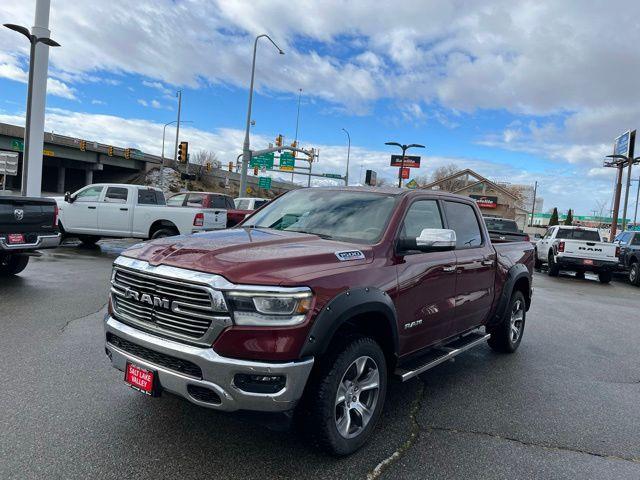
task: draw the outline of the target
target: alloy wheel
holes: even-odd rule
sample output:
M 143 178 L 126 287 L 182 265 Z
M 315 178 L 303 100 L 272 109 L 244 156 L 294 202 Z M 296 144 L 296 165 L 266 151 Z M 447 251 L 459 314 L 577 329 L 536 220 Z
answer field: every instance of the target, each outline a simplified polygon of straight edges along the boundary
M 512 308 L 510 320 L 510 335 L 511 341 L 514 345 L 521 336 L 524 323 L 524 306 L 523 301 L 519 299 L 514 302 Z
M 355 438 L 366 428 L 374 414 L 378 400 L 380 388 L 380 375 L 378 365 L 370 356 L 361 356 L 352 362 L 343 375 L 337 390 L 335 402 L 335 421 L 338 432 L 344 438 Z

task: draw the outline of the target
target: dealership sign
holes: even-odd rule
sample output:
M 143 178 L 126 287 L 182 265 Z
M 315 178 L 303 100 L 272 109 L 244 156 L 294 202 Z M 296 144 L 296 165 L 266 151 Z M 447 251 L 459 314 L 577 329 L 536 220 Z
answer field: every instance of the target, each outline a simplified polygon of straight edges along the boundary
M 420 164 L 421 156 L 410 156 L 404 155 L 404 165 L 402 159 L 402 155 L 391 155 L 391 161 L 390 166 L 395 167 L 401 167 L 403 166 L 407 168 L 419 168 Z
M 494 196 L 476 195 L 470 195 L 471 198 L 475 200 L 479 208 L 484 208 L 493 209 L 497 208 L 498 202 L 498 197 Z

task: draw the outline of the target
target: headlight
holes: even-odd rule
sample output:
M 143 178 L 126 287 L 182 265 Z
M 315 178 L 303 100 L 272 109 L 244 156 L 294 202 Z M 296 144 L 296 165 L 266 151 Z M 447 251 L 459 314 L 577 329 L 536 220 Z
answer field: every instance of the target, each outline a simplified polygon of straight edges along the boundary
M 311 307 L 312 299 L 312 293 L 308 291 L 289 293 L 261 292 L 246 291 L 231 291 L 226 293 L 229 306 L 232 311 L 235 324 L 246 326 L 290 326 L 302 323 Z

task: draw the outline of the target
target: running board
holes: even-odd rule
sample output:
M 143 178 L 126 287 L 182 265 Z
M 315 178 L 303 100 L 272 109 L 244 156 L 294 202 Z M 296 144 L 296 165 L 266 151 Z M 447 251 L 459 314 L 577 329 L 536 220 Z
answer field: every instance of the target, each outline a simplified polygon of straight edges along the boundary
M 436 347 L 429 351 L 424 355 L 412 361 L 400 368 L 396 369 L 395 374 L 398 377 L 404 382 L 446 361 L 451 360 L 458 355 L 472 348 L 489 339 L 491 335 L 483 333 L 471 333 L 442 346 Z

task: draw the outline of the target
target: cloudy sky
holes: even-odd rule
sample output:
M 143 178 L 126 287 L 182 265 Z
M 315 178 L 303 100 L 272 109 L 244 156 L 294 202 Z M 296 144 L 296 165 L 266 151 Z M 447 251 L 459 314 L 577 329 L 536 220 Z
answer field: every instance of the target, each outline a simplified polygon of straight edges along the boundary
M 374 168 L 381 177 L 394 178 L 398 171 L 387 166 L 392 151 L 383 142 L 425 143 L 422 168 L 411 173 L 427 177 L 438 166 L 451 163 L 472 168 L 496 180 L 524 183 L 539 182 L 546 209 L 555 206 L 588 215 L 599 201 L 610 202 L 613 170 L 601 168 L 603 156 L 611 152 L 613 139 L 625 130 L 640 127 L 640 47 L 640 3 L 634 0 L 565 0 L 558 2 L 503 0 L 338 1 L 232 0 L 137 0 L 52 0 L 50 28 L 62 48 L 51 49 L 46 122 L 48 131 L 160 153 L 163 124 L 176 118 L 176 89 L 183 89 L 183 118 L 194 122 L 180 137 L 190 142 L 190 151 L 213 149 L 224 163 L 241 152 L 253 37 L 266 32 L 287 52 L 283 57 L 267 42 L 259 43 L 253 116 L 252 145 L 262 148 L 280 132 L 290 141 L 294 135 L 298 89 L 303 89 L 299 137 L 303 145 L 321 148 L 318 172 L 344 173 L 346 154 L 346 127 L 352 138 L 350 177 L 356 183 L 363 169 Z M 0 122 L 24 123 L 28 48 L 24 37 L 3 28 L 0 32 Z M 3 0 L 0 4 L 0 21 L 32 26 L 36 0 Z

